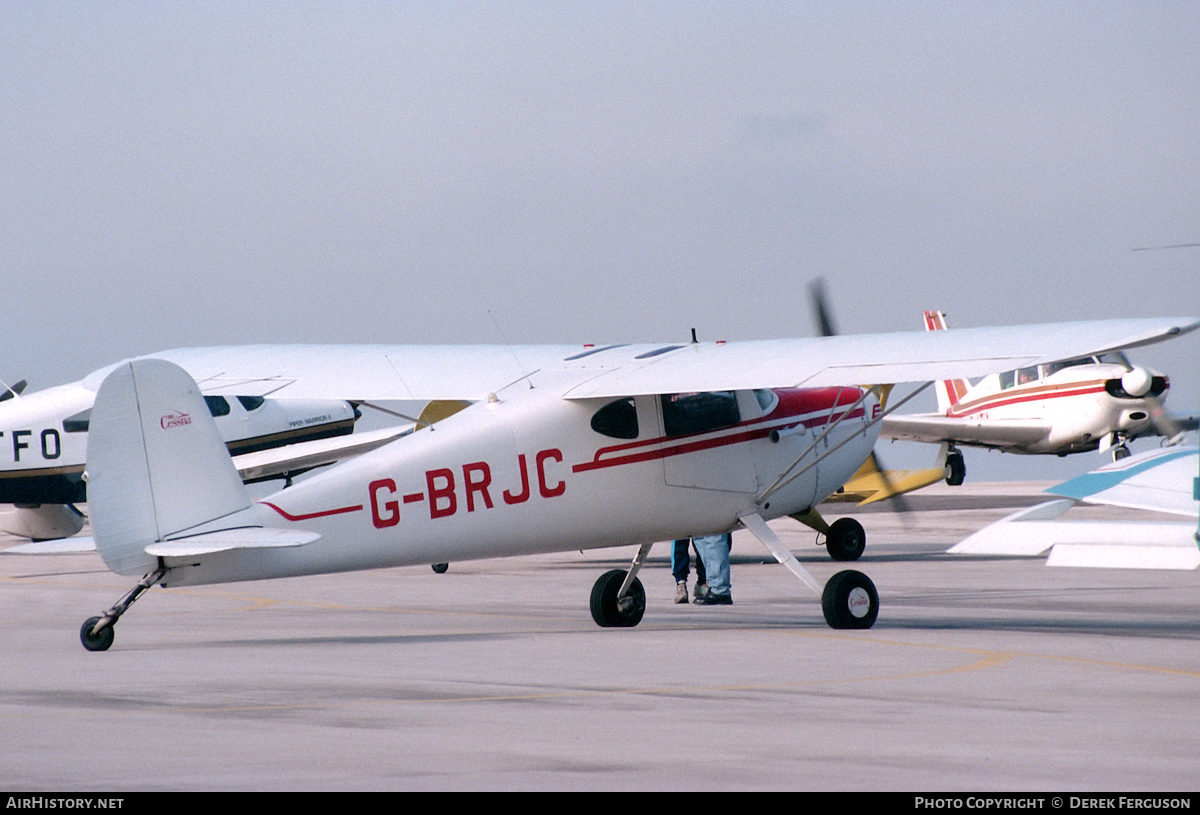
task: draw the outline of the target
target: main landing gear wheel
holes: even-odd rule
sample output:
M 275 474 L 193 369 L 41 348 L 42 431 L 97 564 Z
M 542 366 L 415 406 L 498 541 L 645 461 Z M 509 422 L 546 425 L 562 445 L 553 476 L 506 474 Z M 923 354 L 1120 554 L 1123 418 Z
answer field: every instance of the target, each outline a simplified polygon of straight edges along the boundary
M 827 582 L 822 594 L 822 607 L 825 619 L 830 627 L 837 629 L 869 629 L 878 617 L 879 599 L 874 584 L 865 574 L 852 570 L 846 570 L 836 574 Z
M 96 624 L 100 622 L 101 617 L 95 616 L 85 621 L 80 631 L 80 638 L 83 645 L 88 651 L 106 651 L 112 645 L 115 637 L 115 627 L 110 621 L 97 631 L 95 630 Z
M 600 627 L 632 627 L 637 625 L 643 617 L 646 603 L 646 596 L 641 582 L 636 577 L 632 582 L 626 595 L 618 600 L 618 595 L 627 573 L 623 570 L 616 569 L 605 573 L 594 584 L 590 598 L 590 608 L 593 619 Z
M 952 449 L 947 453 L 945 465 L 946 471 L 945 481 L 948 486 L 961 486 L 965 479 L 965 463 L 961 451 L 956 449 Z
M 442 574 L 447 572 L 449 567 L 449 563 L 436 563 L 431 565 L 432 571 L 438 574 Z
M 826 548 L 831 558 L 837 561 L 854 561 L 860 558 L 865 549 L 866 541 L 865 531 L 860 523 L 851 518 L 841 518 L 834 522 L 830 527 L 826 537 Z

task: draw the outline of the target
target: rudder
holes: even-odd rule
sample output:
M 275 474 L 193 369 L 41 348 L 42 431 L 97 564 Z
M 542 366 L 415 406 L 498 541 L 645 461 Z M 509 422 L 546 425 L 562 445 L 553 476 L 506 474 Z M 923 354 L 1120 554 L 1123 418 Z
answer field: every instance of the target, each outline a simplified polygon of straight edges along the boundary
M 96 545 L 108 567 L 119 574 L 136 575 L 154 570 L 158 560 L 144 550 L 148 546 L 203 524 L 249 509 L 252 505 L 196 383 L 184 370 L 167 361 L 148 359 L 123 363 L 110 373 L 99 388 L 91 416 L 87 452 L 88 508 Z

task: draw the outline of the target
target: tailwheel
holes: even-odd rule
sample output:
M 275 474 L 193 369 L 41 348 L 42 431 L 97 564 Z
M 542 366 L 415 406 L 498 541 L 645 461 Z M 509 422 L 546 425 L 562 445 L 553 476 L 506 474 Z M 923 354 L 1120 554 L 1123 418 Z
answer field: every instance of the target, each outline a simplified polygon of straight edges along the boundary
M 160 565 L 156 570 L 144 576 L 135 587 L 111 608 L 101 615 L 87 619 L 80 630 L 80 640 L 87 651 L 105 651 L 112 645 L 115 635 L 115 624 L 134 602 L 154 585 L 161 581 L 168 571 L 166 567 Z
M 826 536 L 826 548 L 831 558 L 837 561 L 854 561 L 860 558 L 865 549 L 866 539 L 865 531 L 860 523 L 849 517 L 839 519 L 831 525 Z
M 847 570 L 835 574 L 826 584 L 822 594 L 822 607 L 825 618 L 830 627 L 837 629 L 866 629 L 871 627 L 877 618 L 879 607 L 878 594 L 873 583 L 865 574 L 852 570 Z
M 646 596 L 640 580 L 634 577 L 630 583 L 624 595 L 620 595 L 622 587 L 626 581 L 627 573 L 623 570 L 615 569 L 605 573 L 597 580 L 592 589 L 590 599 L 590 609 L 594 620 L 600 627 L 634 627 L 641 621 L 645 610 Z
M 115 635 L 115 620 L 106 621 L 102 626 L 96 627 L 103 619 L 99 616 L 94 616 L 85 621 L 80 631 L 80 638 L 83 645 L 89 651 L 106 651 L 113 643 Z

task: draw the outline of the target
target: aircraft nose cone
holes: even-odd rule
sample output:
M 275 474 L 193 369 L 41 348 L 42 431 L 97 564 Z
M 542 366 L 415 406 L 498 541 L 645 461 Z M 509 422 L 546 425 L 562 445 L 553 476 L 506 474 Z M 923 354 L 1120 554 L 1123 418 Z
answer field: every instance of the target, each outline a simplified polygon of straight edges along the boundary
M 1135 367 L 1121 376 L 1121 384 L 1124 391 L 1132 397 L 1144 397 L 1151 389 L 1153 382 L 1153 377 L 1146 369 L 1139 367 Z

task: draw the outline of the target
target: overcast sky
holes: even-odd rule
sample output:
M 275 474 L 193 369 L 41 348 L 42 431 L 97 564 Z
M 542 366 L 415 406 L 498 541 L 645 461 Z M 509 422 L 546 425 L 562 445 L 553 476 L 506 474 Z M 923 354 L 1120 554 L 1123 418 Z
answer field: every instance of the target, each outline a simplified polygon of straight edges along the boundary
M 4 282 L 0 380 L 28 379 L 33 389 L 66 382 L 126 356 L 180 346 L 260 342 L 589 342 L 685 339 L 694 325 L 704 340 L 804 336 L 815 331 L 805 286 L 823 276 L 842 332 L 919 329 L 921 309 L 942 308 L 953 327 L 1131 316 L 1200 314 L 1200 248 L 1135 250 L 1200 242 L 1200 6 L 1196 2 L 575 3 L 7 2 L 0 4 L 0 281 Z M 1200 339 L 1194 335 L 1135 355 L 1171 375 L 1175 410 L 1200 410 Z M 980 452 L 968 455 L 969 477 L 1067 477 L 1104 461 L 1096 454 L 1040 461 Z

